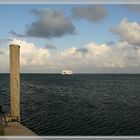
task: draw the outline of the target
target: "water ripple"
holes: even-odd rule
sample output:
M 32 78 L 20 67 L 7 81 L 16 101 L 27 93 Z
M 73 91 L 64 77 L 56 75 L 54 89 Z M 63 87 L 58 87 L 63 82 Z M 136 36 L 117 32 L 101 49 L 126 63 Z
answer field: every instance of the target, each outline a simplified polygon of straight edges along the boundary
M 54 136 L 59 135 L 140 135 L 140 96 L 140 75 L 111 75 L 100 74 L 102 75 L 94 74 L 81 74 L 73 75 L 68 77 L 57 74 L 21 74 L 21 123 L 31 129 L 35 132 L 40 135 L 50 135 Z M 0 94 L 1 92 L 0 100 L 4 107 L 7 112 L 9 111 L 9 74 L 1 74 L 0 85 Z

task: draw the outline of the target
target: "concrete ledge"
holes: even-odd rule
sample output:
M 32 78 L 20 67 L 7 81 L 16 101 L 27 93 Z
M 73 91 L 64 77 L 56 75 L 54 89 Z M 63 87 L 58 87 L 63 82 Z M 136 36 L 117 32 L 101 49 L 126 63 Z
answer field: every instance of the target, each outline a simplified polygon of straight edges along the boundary
M 21 124 L 17 122 L 11 122 L 7 124 L 9 125 L 5 127 L 4 130 L 5 131 L 4 135 L 7 136 L 38 136 L 36 134 L 29 129 L 25 127 Z

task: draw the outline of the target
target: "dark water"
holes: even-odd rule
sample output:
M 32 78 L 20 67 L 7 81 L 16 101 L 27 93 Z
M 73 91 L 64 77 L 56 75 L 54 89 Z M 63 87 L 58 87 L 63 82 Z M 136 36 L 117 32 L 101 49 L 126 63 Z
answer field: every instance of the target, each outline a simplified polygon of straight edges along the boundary
M 21 123 L 40 135 L 81 135 L 79 136 L 89 135 L 140 135 L 140 75 L 136 74 L 134 75 L 114 74 L 77 74 L 70 76 L 65 76 L 57 74 L 21 74 Z M 0 74 L 0 99 L 6 112 L 10 111 L 9 110 L 9 74 Z

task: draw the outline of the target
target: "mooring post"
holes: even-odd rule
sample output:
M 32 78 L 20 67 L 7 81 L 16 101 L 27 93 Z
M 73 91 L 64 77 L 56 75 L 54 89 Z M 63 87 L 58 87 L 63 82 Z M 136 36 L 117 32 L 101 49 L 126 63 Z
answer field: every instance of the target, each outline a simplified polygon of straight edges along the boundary
M 16 44 L 11 44 L 10 47 L 10 102 L 11 112 L 11 116 L 16 117 L 17 117 L 17 121 L 21 122 L 20 121 L 20 46 Z

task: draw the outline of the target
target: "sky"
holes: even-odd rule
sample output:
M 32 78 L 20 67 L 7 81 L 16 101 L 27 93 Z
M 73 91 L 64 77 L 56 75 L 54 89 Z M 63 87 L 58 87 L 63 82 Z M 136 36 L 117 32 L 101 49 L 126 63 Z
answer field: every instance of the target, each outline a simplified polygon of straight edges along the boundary
M 0 34 L 0 61 L 1 65 L 0 70 L 1 73 L 9 72 L 9 44 L 14 43 L 20 45 L 20 69 L 22 73 L 60 73 L 64 69 L 69 69 L 76 73 L 140 73 L 140 4 L 81 4 L 49 4 L 0 4 L 0 27 L 1 25 Z

